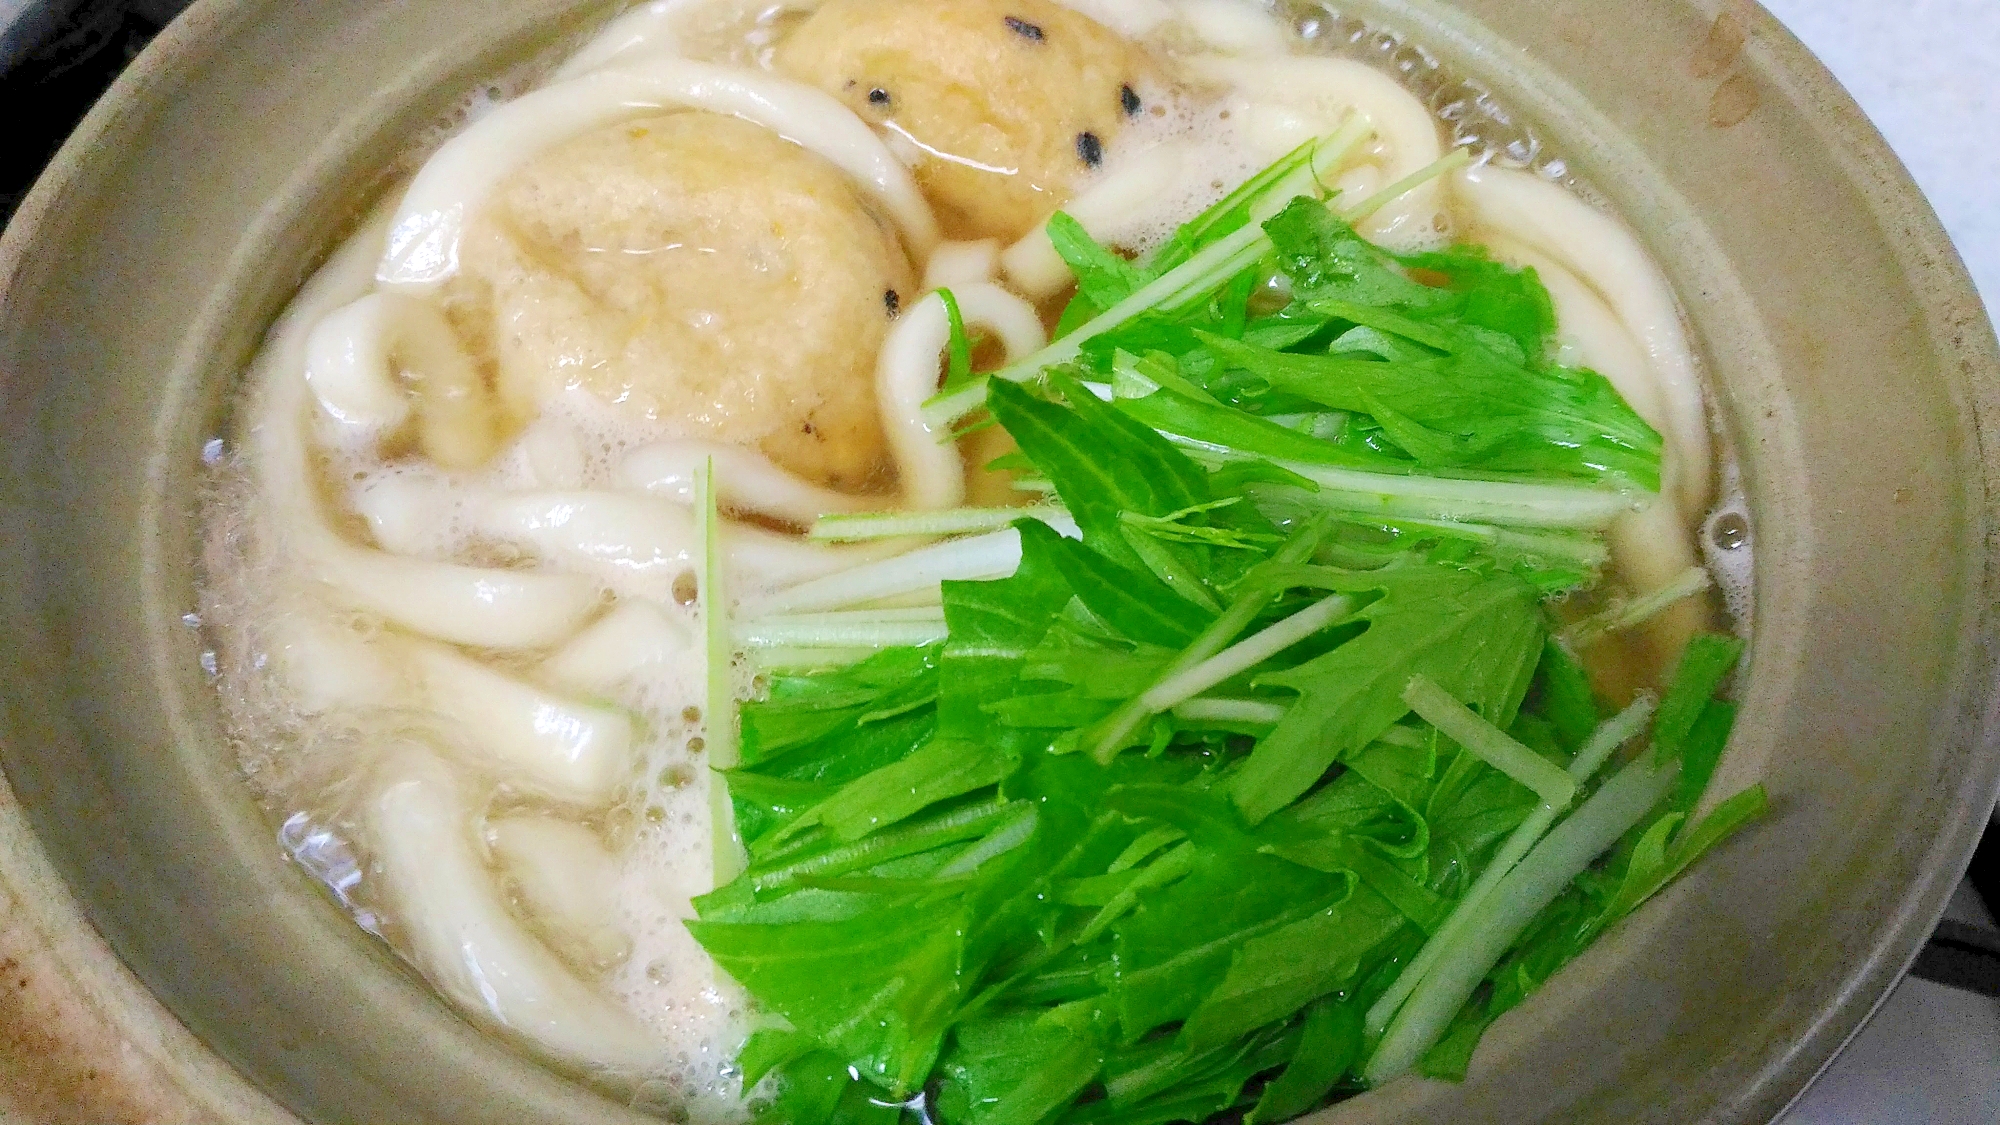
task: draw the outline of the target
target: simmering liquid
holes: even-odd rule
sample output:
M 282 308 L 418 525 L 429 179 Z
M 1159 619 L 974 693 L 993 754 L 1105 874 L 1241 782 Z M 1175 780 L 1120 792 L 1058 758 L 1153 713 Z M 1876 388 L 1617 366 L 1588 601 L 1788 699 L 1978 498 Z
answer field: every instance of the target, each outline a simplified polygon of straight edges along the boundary
M 700 0 L 642 5 L 594 38 L 475 91 L 415 146 L 408 199 L 399 188 L 299 295 L 244 382 L 241 429 L 211 444 L 203 611 L 210 665 L 244 775 L 272 815 L 277 843 L 370 930 L 412 959 L 452 1002 L 564 1067 L 599 1074 L 639 1105 L 679 1118 L 727 1121 L 746 1115 L 733 1058 L 757 1014 L 682 927 L 735 851 L 712 769 L 691 466 L 717 455 L 735 599 L 754 600 L 868 559 L 871 548 L 810 545 L 795 534 L 816 512 L 902 507 L 916 477 L 876 399 L 877 354 L 905 311 L 937 284 L 989 283 L 1051 327 L 1069 275 L 1020 211 L 1070 210 L 1100 241 L 1139 254 L 1282 154 L 1358 109 L 1377 121 L 1376 140 L 1329 185 L 1363 199 L 1457 146 L 1472 150 L 1473 174 L 1396 199 L 1361 229 L 1400 250 L 1471 240 L 1541 272 L 1559 307 L 1566 361 L 1599 368 L 1668 439 L 1669 486 L 1659 511 L 1615 533 L 1607 584 L 1561 612 L 1578 617 L 1705 561 L 1734 620 L 1748 627 L 1751 535 L 1738 480 L 1712 446 L 1687 343 L 1665 285 L 1615 223 L 1563 229 L 1588 193 L 1552 145 L 1483 89 L 1398 33 L 1322 7 L 1273 12 L 1246 0 L 1077 0 L 1045 26 L 1009 14 L 1009 33 L 1042 47 L 1073 34 L 1118 46 L 1070 86 L 1101 85 L 1105 103 L 1076 108 L 1036 70 L 992 96 L 1027 98 L 1013 143 L 1041 164 L 1003 167 L 974 132 L 952 132 L 951 105 L 914 103 L 925 87 L 890 67 L 878 88 L 820 82 L 811 113 L 844 113 L 853 133 L 799 147 L 783 125 L 746 124 L 681 81 L 805 84 L 841 64 L 841 25 L 810 4 Z M 1697 598 L 1586 654 L 1605 693 L 1628 696 L 1715 607 Z M 674 90 L 649 114 L 520 107 L 626 73 Z M 407 201 L 433 188 L 465 203 L 447 225 Z M 443 901 L 412 889 L 456 862 L 468 881 Z M 1007 496 L 980 483 L 991 447 L 968 449 L 971 496 Z M 452 146 L 503 120 L 500 146 L 474 153 Z M 800 166 L 797 176 L 757 179 L 766 151 Z M 672 192 L 647 188 L 651 159 L 675 170 Z M 436 829 L 434 853 L 408 851 L 416 828 Z M 757 691 L 756 668 L 737 666 L 738 697 Z M 686 156 L 709 148 L 741 157 L 709 166 Z M 871 181 L 868 161 L 886 153 L 896 170 Z M 597 125 L 550 124 L 597 112 Z

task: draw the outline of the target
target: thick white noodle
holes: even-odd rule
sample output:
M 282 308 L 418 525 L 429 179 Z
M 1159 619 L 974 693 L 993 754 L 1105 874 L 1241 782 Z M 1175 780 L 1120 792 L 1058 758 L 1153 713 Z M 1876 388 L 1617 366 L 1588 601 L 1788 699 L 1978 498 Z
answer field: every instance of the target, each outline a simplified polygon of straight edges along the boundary
M 744 618 L 834 610 L 920 593 L 936 594 L 939 581 L 991 579 L 1013 574 L 1021 562 L 1019 531 L 1010 529 L 937 543 L 846 572 L 810 581 L 758 597 L 746 597 L 738 605 L 738 615 Z
M 250 378 L 261 391 L 250 441 L 264 515 L 303 574 L 337 603 L 376 614 L 411 631 L 457 643 L 502 649 L 542 648 L 568 637 L 600 606 L 596 583 L 576 576 L 454 565 L 400 557 L 350 544 L 329 526 L 312 472 L 309 438 L 312 418 L 305 375 L 306 341 L 312 325 L 368 290 L 380 223 L 353 237 L 307 285 L 273 330 Z
M 592 575 L 619 593 L 671 602 L 675 580 L 693 567 L 696 535 L 691 511 L 682 505 L 648 495 L 597 490 L 492 492 L 470 502 L 469 523 L 483 536 L 512 544 L 557 569 Z
M 1676 498 L 1685 455 L 1675 440 L 1650 363 L 1629 330 L 1597 293 L 1574 276 L 1564 265 L 1508 237 L 1489 237 L 1486 243 L 1501 260 L 1534 268 L 1553 301 L 1565 361 L 1597 371 L 1613 385 L 1639 415 L 1663 435 L 1662 494 L 1638 510 L 1620 515 L 1608 529 L 1609 546 L 1618 574 L 1635 595 L 1648 595 L 1678 580 L 1698 562 L 1689 532 L 1677 513 Z M 1654 617 L 1646 626 L 1656 652 L 1675 654 L 1701 622 L 1699 612 L 1675 608 Z
M 1061 208 L 1100 242 L 1133 212 L 1163 192 L 1174 189 L 1179 183 L 1188 147 L 1185 143 L 1170 140 L 1120 160 L 1120 164 Z M 1038 300 L 1051 296 L 1073 281 L 1068 267 L 1053 246 L 1044 224 L 1023 236 L 1003 252 L 999 261 L 1008 280 L 1021 292 Z
M 557 686 L 572 691 L 605 695 L 646 669 L 696 658 L 698 639 L 690 623 L 644 600 L 626 600 L 552 654 L 540 667 L 540 677 Z
M 835 575 L 897 554 L 911 547 L 911 539 L 886 540 L 855 544 L 829 545 L 726 520 L 720 525 L 724 553 L 736 591 L 785 586 Z
M 1380 167 L 1373 164 L 1357 164 L 1343 170 L 1334 178 L 1331 185 L 1337 193 L 1337 204 L 1355 204 L 1372 197 L 1387 184 L 1385 174 Z M 1289 294 L 1289 278 L 1280 273 L 1277 280 L 1283 282 Z
M 1690 347 L 1668 282 L 1634 237 L 1620 222 L 1592 207 L 1562 187 L 1528 173 L 1489 167 L 1464 169 L 1451 180 L 1476 229 L 1509 237 L 1558 261 L 1598 293 L 1630 331 L 1646 355 L 1663 404 L 1664 434 L 1679 453 L 1675 497 L 1681 519 L 1691 523 L 1701 516 L 1708 496 L 1711 452 L 1701 391 Z
M 502 458 L 501 472 L 510 474 L 527 486 L 550 489 L 573 489 L 583 487 L 588 473 L 590 459 L 574 426 L 545 414 L 529 424 Z M 575 394 L 589 394 L 589 391 L 578 389 Z
M 490 850 L 503 875 L 527 911 L 554 943 L 588 965 L 608 966 L 623 961 L 631 952 L 633 941 L 620 924 L 618 901 L 619 863 L 592 831 L 572 821 L 539 816 L 516 816 L 488 822 L 485 833 Z
M 921 288 L 928 290 L 992 281 L 1000 267 L 1000 248 L 997 238 L 972 241 L 942 241 L 933 251 L 926 265 Z
M 1244 0 L 1173 0 L 1174 18 L 1193 33 L 1193 37 L 1205 47 L 1228 54 L 1265 57 L 1284 55 L 1290 48 L 1289 39 L 1282 26 L 1264 6 Z
M 456 1004 L 572 1063 L 642 1073 L 662 1066 L 665 1049 L 639 1021 L 578 978 L 512 918 L 475 845 L 471 810 L 452 771 L 427 750 L 413 746 L 398 751 L 380 775 L 379 787 L 366 809 L 365 825 L 393 916 L 398 920 L 413 957 L 429 981 Z
M 442 738 L 473 763 L 523 789 L 571 803 L 600 808 L 630 776 L 635 732 L 626 714 L 568 698 L 494 670 L 448 646 L 389 634 L 368 639 L 337 621 L 325 608 L 297 604 L 273 620 L 266 644 L 278 672 L 301 714 L 316 715 L 338 710 L 412 709 L 431 715 Z
M 351 502 L 382 547 L 399 557 L 432 555 L 457 537 L 438 535 L 438 528 L 456 526 L 462 535 L 478 541 L 504 544 L 534 557 L 547 571 L 505 571 L 509 574 L 560 573 L 588 578 L 619 596 L 672 604 L 676 582 L 694 570 L 697 536 L 692 509 L 666 495 L 603 489 L 498 489 L 485 484 L 418 473 L 391 473 L 369 479 L 351 491 Z M 723 524 L 723 547 L 732 568 L 750 585 L 783 585 L 834 572 L 880 557 L 896 544 L 833 547 L 729 520 Z
M 700 4 L 703 0 L 651 0 L 628 9 L 612 20 L 549 75 L 548 83 L 563 82 L 609 66 L 630 64 L 639 60 L 678 54 L 680 49 L 677 21 L 690 9 Z
M 411 408 L 388 364 L 397 343 L 391 338 L 402 334 L 397 313 L 420 303 L 373 292 L 324 316 L 311 328 L 306 341 L 305 378 L 325 415 L 338 427 L 336 440 L 345 445 L 355 439 L 369 442 L 404 423 Z
M 420 685 L 429 711 L 444 720 L 453 745 L 472 762 L 513 785 L 554 800 L 592 808 L 603 808 L 631 776 L 635 735 L 632 721 L 625 713 L 571 699 L 505 675 L 446 646 L 414 641 L 400 645 L 414 681 Z
M 405 685 L 399 671 L 381 656 L 367 637 L 335 619 L 334 612 L 309 597 L 299 595 L 273 611 L 261 641 L 292 706 L 302 715 L 312 716 L 343 710 L 392 706 L 405 694 Z
M 602 603 L 596 584 L 577 576 L 433 563 L 352 547 L 332 538 L 309 559 L 309 572 L 326 584 L 343 603 L 378 615 L 416 633 L 459 644 L 496 649 L 538 649 L 556 643 L 572 634 Z
M 420 448 L 429 458 L 448 468 L 469 469 L 485 463 L 494 451 L 498 423 L 490 394 L 443 313 L 433 304 L 400 294 L 374 292 L 322 318 L 307 339 L 306 377 L 323 409 L 343 431 L 335 439 L 352 447 L 354 438 L 377 438 L 401 422 L 407 413 L 392 360 L 411 376 L 416 390 Z
M 1175 8 L 1166 0 L 1059 0 L 1063 5 L 1088 17 L 1129 39 L 1143 38 L 1176 15 Z
M 923 258 L 938 239 L 935 219 L 908 171 L 862 121 L 836 99 L 812 87 L 766 73 L 675 58 L 646 60 L 642 69 L 603 70 L 540 89 L 503 104 L 445 143 L 416 174 L 396 211 L 376 277 L 384 284 L 419 294 L 431 290 L 458 271 L 458 243 L 478 206 L 508 173 L 550 147 L 600 127 L 670 109 L 697 109 L 727 114 L 759 124 L 820 155 L 844 171 L 894 220 L 912 257 Z
M 373 543 L 386 552 L 399 556 L 438 559 L 441 545 L 451 537 L 438 535 L 441 527 L 449 529 L 453 521 L 463 518 L 452 498 L 461 495 L 453 489 L 449 480 L 420 469 L 412 471 L 394 471 L 368 477 L 349 490 L 349 506 L 366 524 Z
M 864 512 L 883 506 L 884 500 L 841 493 L 812 484 L 790 474 L 760 454 L 742 447 L 698 439 L 678 439 L 649 444 L 626 455 L 617 468 L 619 486 L 666 497 L 682 504 L 694 504 L 694 474 L 705 462 L 714 461 L 719 502 L 727 509 L 746 511 L 800 525 L 807 525 L 823 514 Z
M 1700 563 L 1688 529 L 1671 500 L 1662 496 L 1637 511 L 1623 515 L 1608 528 L 1609 546 L 1617 571 L 1636 597 L 1651 594 L 1676 583 Z M 1653 639 L 1653 648 L 1664 659 L 1677 655 L 1686 640 L 1704 625 L 1705 615 L 1697 599 L 1686 599 L 1649 619 L 1643 627 Z
M 442 550 L 456 549 L 462 538 L 506 544 L 530 555 L 553 570 L 591 577 L 616 594 L 669 601 L 676 578 L 692 566 L 693 522 L 685 506 L 641 494 L 577 489 L 503 490 L 468 481 L 419 472 L 393 472 L 369 478 L 351 491 L 351 505 L 366 521 L 377 545 L 399 556 L 434 557 Z M 458 534 L 440 534 L 440 528 L 455 528 Z
M 949 316 L 941 298 L 932 292 L 905 310 L 890 331 L 877 360 L 877 392 L 884 430 L 896 462 L 906 506 L 918 510 L 939 510 L 958 506 L 965 497 L 964 468 L 955 445 L 926 422 L 921 406 L 937 392 L 941 359 L 950 339 Z M 993 284 L 980 283 L 951 289 L 966 327 L 986 328 L 998 338 L 1010 360 L 1031 354 L 1046 344 L 1046 333 L 1032 305 Z
M 1682 455 L 1673 432 L 1659 384 L 1644 353 L 1628 329 L 1602 298 L 1564 265 L 1514 239 L 1495 234 L 1482 240 L 1498 259 L 1514 265 L 1533 268 L 1549 294 L 1557 316 L 1559 345 L 1564 363 L 1591 368 L 1607 378 L 1636 413 L 1662 435 L 1666 454 L 1663 472 L 1670 477 L 1678 475 Z
M 1384 182 L 1394 182 L 1432 165 L 1443 155 L 1438 124 L 1427 108 L 1394 79 L 1358 61 L 1319 57 L 1285 56 L 1268 58 L 1198 58 L 1189 61 L 1196 75 L 1241 92 L 1246 128 L 1271 159 L 1338 127 L 1350 112 L 1360 114 L 1373 129 L 1377 142 L 1374 160 L 1382 165 Z M 1397 250 L 1435 244 L 1441 235 L 1443 188 L 1432 180 L 1392 200 L 1359 225 L 1358 231 L 1372 240 Z

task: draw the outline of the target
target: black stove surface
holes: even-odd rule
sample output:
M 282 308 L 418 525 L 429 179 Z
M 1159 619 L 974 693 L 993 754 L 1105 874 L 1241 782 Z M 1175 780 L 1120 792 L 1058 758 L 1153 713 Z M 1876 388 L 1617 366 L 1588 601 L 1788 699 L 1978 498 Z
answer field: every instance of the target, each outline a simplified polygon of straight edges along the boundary
M 4 221 L 49 158 L 116 75 L 185 4 L 183 0 L 0 0 L 0 111 L 9 120 L 10 158 L 0 164 L 0 221 Z

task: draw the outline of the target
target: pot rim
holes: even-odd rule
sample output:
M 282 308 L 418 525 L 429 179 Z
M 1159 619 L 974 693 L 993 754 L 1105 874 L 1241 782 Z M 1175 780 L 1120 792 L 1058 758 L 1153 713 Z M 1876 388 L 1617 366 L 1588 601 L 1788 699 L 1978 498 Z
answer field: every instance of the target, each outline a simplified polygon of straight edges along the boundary
M 1921 864 L 1921 876 L 1877 930 L 1864 957 L 1805 1032 L 1742 1090 L 1736 1106 L 1786 1106 L 1850 1041 L 1906 972 L 1940 915 L 2000 795 L 2000 682 L 1995 682 L 1996 610 L 2000 584 L 2000 348 L 1963 264 L 1927 203 L 1880 133 L 1830 74 L 1784 26 L 1760 7 L 1739 5 L 1763 51 L 1752 64 L 1821 127 L 1818 141 L 1829 148 L 1879 216 L 1895 215 L 1897 260 L 1925 317 L 1939 329 L 1957 377 L 1953 391 L 1965 415 L 1963 436 L 1978 451 L 1982 560 L 1973 595 L 1986 609 L 1966 631 L 1972 650 L 1961 664 L 1980 681 L 1963 684 L 1960 693 L 1978 753 L 1963 774 Z M 148 1074 L 199 1100 L 202 1113 L 232 1120 L 294 1120 L 165 1011 L 90 924 L 84 908 L 68 891 L 0 774 L 0 893 L 19 904 L 0 937 L 0 956 L 10 956 L 17 933 L 62 973 L 73 974 L 75 1009 L 116 1029 L 113 1040 L 136 1045 Z M 43 229 L 87 179 L 101 144 L 200 77 L 200 62 L 268 0 L 198 0 L 132 63 L 84 118 L 25 197 L 0 237 L 0 321 L 25 278 L 39 267 L 33 255 Z

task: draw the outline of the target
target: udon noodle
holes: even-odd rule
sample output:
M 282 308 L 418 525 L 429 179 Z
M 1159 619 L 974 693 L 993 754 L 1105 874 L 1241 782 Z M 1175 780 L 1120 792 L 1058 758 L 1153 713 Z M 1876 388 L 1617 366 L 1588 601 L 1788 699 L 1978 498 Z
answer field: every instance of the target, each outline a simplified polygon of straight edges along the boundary
M 983 436 L 958 444 L 922 407 L 937 391 L 957 318 L 979 337 L 986 367 L 1037 353 L 1071 277 L 1040 221 L 1059 207 L 1099 241 L 1143 254 L 1207 204 L 1302 142 L 1356 122 L 1358 144 L 1320 172 L 1339 199 L 1362 200 L 1434 164 L 1473 128 L 1463 86 L 1404 43 L 1322 13 L 1295 24 L 1245 0 L 1079 0 L 1021 5 L 1034 40 L 1092 36 L 1080 73 L 1010 70 L 1004 95 L 1024 99 L 989 150 L 945 151 L 883 107 L 950 121 L 951 103 L 908 108 L 929 86 L 850 90 L 824 79 L 851 43 L 926 13 L 883 0 L 796 0 L 758 11 L 732 0 L 657 0 L 630 10 L 437 146 L 296 295 L 249 372 L 241 433 L 211 508 L 207 620 L 246 773 L 286 823 L 287 846 L 460 1008 L 563 1064 L 707 1120 L 742 1116 L 732 1057 L 750 1017 L 748 1001 L 681 928 L 690 902 L 734 862 L 728 812 L 715 790 L 699 609 L 697 477 L 711 473 L 726 517 L 719 533 L 743 644 L 764 655 L 734 668 L 740 695 L 782 655 L 801 618 L 881 605 L 856 647 L 937 637 L 936 580 L 1010 574 L 1021 546 L 1002 520 L 956 538 L 825 543 L 798 534 L 824 514 L 953 510 L 1018 494 L 980 469 L 998 450 Z M 1667 282 L 1629 232 L 1574 191 L 1530 134 L 1481 146 L 1471 166 L 1390 195 L 1357 229 L 1398 250 L 1469 239 L 1537 272 L 1557 307 L 1564 360 L 1600 371 L 1665 441 L 1662 494 L 1611 528 L 1615 579 L 1631 597 L 1656 592 L 1688 574 L 1717 473 L 1696 362 Z M 1708 611 L 1690 599 L 1649 624 L 1652 651 L 1671 652 Z M 667 203 L 633 194 L 646 168 L 681 177 Z M 985 41 L 946 27 L 939 51 Z M 1071 105 L 1079 90 L 1111 91 L 1104 105 Z M 972 0 L 939 12 L 1000 10 Z

